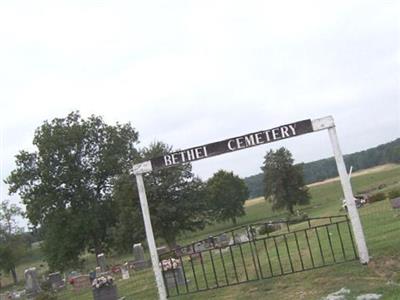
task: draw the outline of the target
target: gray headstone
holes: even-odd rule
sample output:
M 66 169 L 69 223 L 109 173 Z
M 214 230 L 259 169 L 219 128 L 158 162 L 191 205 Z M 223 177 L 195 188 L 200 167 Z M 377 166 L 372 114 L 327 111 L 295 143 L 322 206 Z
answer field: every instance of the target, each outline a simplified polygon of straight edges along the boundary
M 242 234 L 235 235 L 235 243 L 241 243 L 248 242 L 249 240 L 249 239 L 246 233 L 242 233 Z
M 179 268 L 169 270 L 167 271 L 163 271 L 164 275 L 168 288 L 175 288 L 177 283 L 177 285 L 185 285 L 185 281 L 183 271 L 181 266 L 177 267 Z
M 210 249 L 208 242 L 207 244 L 203 242 L 198 242 L 200 243 L 196 243 L 194 246 L 195 252 L 199 252 L 207 250 L 209 247 Z
M 391 200 L 391 204 L 393 209 L 400 209 L 400 197 L 396 197 L 398 198 L 395 198 Z
M 220 235 L 216 238 L 215 246 L 216 244 L 216 247 L 225 247 L 229 245 L 230 240 L 229 236 L 225 233 L 224 233 Z
M 98 254 L 97 259 L 98 257 L 98 263 L 101 270 L 101 272 L 106 272 L 107 270 L 107 265 L 105 255 L 104 253 L 100 253 L 102 254 Z
M 133 245 L 133 250 L 134 260 L 137 261 L 144 261 L 144 251 L 142 246 L 141 243 L 138 243 Z
M 160 246 L 162 247 L 158 247 L 157 250 L 158 255 L 161 255 L 167 253 L 169 251 L 167 247 L 165 246 Z
M 64 282 L 60 273 L 61 272 L 57 272 L 49 274 L 48 279 L 53 289 L 57 289 L 62 287 L 63 285 L 64 287 Z
M 33 268 L 26 269 L 24 273 L 25 281 L 25 289 L 27 293 L 29 296 L 33 296 L 37 294 L 41 291 L 40 285 L 36 268 L 33 267 Z

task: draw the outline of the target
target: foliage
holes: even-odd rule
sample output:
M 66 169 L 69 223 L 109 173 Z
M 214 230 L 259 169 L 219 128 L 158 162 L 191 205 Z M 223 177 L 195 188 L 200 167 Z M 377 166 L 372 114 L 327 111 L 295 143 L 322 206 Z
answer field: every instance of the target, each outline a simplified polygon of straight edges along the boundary
M 138 155 L 134 146 L 137 142 L 138 134 L 129 124 L 109 126 L 100 117 L 92 116 L 87 119 L 82 119 L 78 112 L 72 112 L 65 118 L 57 118 L 49 122 L 47 121 L 36 130 L 33 142 L 38 151 L 33 152 L 21 151 L 16 157 L 16 168 L 7 179 L 10 193 L 18 193 L 26 206 L 27 216 L 34 227 L 41 229 L 44 237 L 43 248 L 51 269 L 64 269 L 69 266 L 77 266 L 79 254 L 87 249 L 91 249 L 96 253 L 102 252 L 107 248 L 109 241 L 109 233 L 107 229 L 114 224 L 115 220 L 111 195 L 113 187 L 113 179 L 131 165 Z
M 294 214 L 294 205 L 304 205 L 309 203 L 310 195 L 309 197 L 308 189 L 304 184 L 301 167 L 299 165 L 295 166 L 293 165 L 293 161 L 291 153 L 283 147 L 275 151 L 271 150 L 266 154 L 263 168 L 264 174 L 264 184 L 265 190 L 264 197 L 272 202 L 272 210 L 287 209 L 292 214 Z
M 369 197 L 369 202 L 372 203 L 385 200 L 386 198 L 386 194 L 382 192 L 377 192 L 379 193 L 374 194 Z
M 16 267 L 21 259 L 22 259 L 26 252 L 26 244 L 24 241 L 21 231 L 16 224 L 16 217 L 21 215 L 22 213 L 21 209 L 14 204 L 10 204 L 9 200 L 4 200 L 0 206 L 0 268 L 6 272 L 10 272 L 12 275 L 15 284 L 18 284 L 18 280 L 16 272 Z
M 143 240 L 145 236 L 143 220 L 141 216 L 141 211 L 135 177 L 126 173 L 119 175 L 116 181 L 113 193 L 114 208 L 116 213 L 116 224 L 111 230 L 111 234 L 113 238 L 113 248 L 120 253 L 127 253 L 131 251 L 133 244 Z
M 264 193 L 263 177 L 264 177 L 262 173 L 261 173 L 247 177 L 243 179 L 249 191 L 249 199 L 254 198 L 262 196 Z
M 207 204 L 204 195 L 204 185 L 200 179 L 194 176 L 190 164 L 185 164 L 157 170 L 144 175 L 144 180 L 153 229 L 156 236 L 164 239 L 170 247 L 175 247 L 177 236 L 184 231 L 192 231 L 203 228 L 207 220 Z M 118 228 L 121 236 L 130 236 L 129 239 L 138 239 L 144 236 L 140 205 L 137 191 L 136 182 L 133 176 L 125 175 L 118 178 L 118 182 L 114 193 L 114 199 L 119 212 L 118 219 Z M 152 143 L 149 148 L 144 148 L 141 154 L 143 160 L 148 160 L 172 152 L 172 148 L 161 142 Z M 129 225 L 131 223 L 137 225 L 133 233 L 131 225 Z M 141 222 L 132 221 L 136 218 Z
M 393 141 L 367 150 L 354 153 L 348 155 L 344 155 L 344 159 L 347 166 L 353 166 L 353 171 L 356 171 L 384 164 L 389 163 L 400 163 L 400 138 Z M 304 182 L 307 184 L 324 180 L 330 178 L 338 176 L 336 164 L 334 158 L 329 158 L 307 163 L 302 163 L 304 178 Z M 263 173 L 244 178 L 249 190 L 251 198 L 258 197 L 263 195 Z
M 248 190 L 243 180 L 231 172 L 227 172 L 223 170 L 220 170 L 211 177 L 207 182 L 206 187 L 208 204 L 212 214 L 217 221 L 220 222 L 228 220 L 232 220 L 233 224 L 236 224 L 236 218 L 244 215 L 245 211 L 243 206 L 246 199 L 248 199 Z

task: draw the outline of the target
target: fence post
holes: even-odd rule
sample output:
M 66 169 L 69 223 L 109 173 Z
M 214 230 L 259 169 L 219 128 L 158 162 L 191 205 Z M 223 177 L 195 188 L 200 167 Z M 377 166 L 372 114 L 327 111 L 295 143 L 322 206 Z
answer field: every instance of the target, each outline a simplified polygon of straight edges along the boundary
M 340 148 L 338 139 L 334 123 L 333 126 L 329 127 L 328 131 L 334 154 L 339 175 L 349 215 L 355 238 L 356 244 L 358 251 L 361 264 L 367 264 L 369 261 L 369 255 L 362 226 L 357 208 L 355 202 L 349 176 L 348 176 L 345 165 L 342 153 Z
M 161 300 L 166 300 L 167 296 L 162 274 L 161 269 L 159 265 L 159 260 L 151 222 L 150 215 L 146 193 L 144 184 L 142 174 L 151 170 L 151 165 L 149 161 L 134 166 L 134 172 L 136 179 L 139 195 L 141 207 L 145 228 L 146 236 L 149 248 L 153 269 L 156 278 L 156 282 L 158 290 L 159 298 Z

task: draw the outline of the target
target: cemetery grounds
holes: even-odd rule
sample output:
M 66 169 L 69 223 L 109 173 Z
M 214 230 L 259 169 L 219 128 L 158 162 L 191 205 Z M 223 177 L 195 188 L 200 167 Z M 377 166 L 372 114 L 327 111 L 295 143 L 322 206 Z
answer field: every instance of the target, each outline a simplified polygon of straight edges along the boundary
M 321 299 L 328 294 L 344 288 L 350 289 L 350 293 L 346 299 L 356 299 L 357 295 L 369 293 L 383 294 L 382 299 L 400 299 L 400 210 L 396 211 L 391 206 L 389 199 L 385 200 L 367 204 L 359 209 L 370 254 L 371 260 L 368 266 L 363 266 L 356 260 L 330 266 L 268 279 L 264 279 L 217 289 L 185 295 L 170 297 L 177 299 L 293 299 L 303 299 L 308 300 Z M 309 186 L 312 199 L 309 205 L 297 208 L 311 217 L 326 217 L 345 214 L 342 208 L 342 195 L 340 182 L 336 179 Z M 353 190 L 355 194 L 366 193 L 375 194 L 379 192 L 387 193 L 392 190 L 400 190 L 400 165 L 387 165 L 354 174 L 352 178 Z M 135 299 L 158 299 L 152 267 L 139 271 L 130 270 L 130 279 L 124 280 L 120 279 L 120 275 L 115 276 L 119 296 L 126 300 Z M 266 220 L 274 220 L 288 216 L 285 212 L 274 213 L 271 209 L 271 205 L 259 198 L 246 201 L 246 215 L 238 220 L 237 226 L 255 223 Z M 203 230 L 193 233 L 188 233 L 180 237 L 179 244 L 185 245 L 232 228 L 231 223 L 222 223 L 209 226 Z M 76 294 L 68 284 L 67 288 L 56 294 L 57 299 L 74 300 L 92 299 L 91 289 L 86 289 Z M 38 267 L 39 271 L 44 272 L 46 267 L 40 256 L 40 251 L 36 249 L 33 258 L 18 267 L 19 277 L 22 278 L 23 269 L 34 265 Z M 108 264 L 120 264 L 132 259 L 132 253 L 122 256 L 107 257 Z M 94 269 L 95 265 L 95 257 L 87 256 L 85 270 Z M 244 256 L 250 256 L 249 250 L 244 249 Z M 157 241 L 158 246 L 162 245 L 162 241 Z M 3 277 L 3 284 L 8 279 Z

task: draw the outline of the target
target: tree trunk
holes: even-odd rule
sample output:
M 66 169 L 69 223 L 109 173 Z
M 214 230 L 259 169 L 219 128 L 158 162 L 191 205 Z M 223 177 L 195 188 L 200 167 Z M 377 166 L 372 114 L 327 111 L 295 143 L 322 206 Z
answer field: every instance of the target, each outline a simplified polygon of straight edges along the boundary
M 9 271 L 11 272 L 14 283 L 16 285 L 18 284 L 18 280 L 16 272 L 15 267 L 11 267 L 13 268 Z
M 237 221 L 235 217 L 232 217 L 232 221 L 233 225 L 237 226 L 235 225 L 237 225 Z

